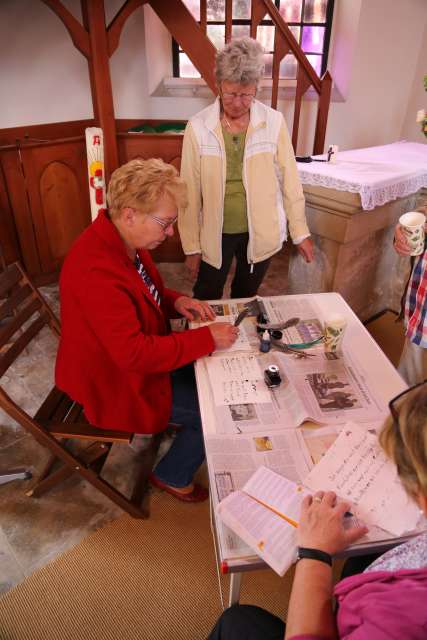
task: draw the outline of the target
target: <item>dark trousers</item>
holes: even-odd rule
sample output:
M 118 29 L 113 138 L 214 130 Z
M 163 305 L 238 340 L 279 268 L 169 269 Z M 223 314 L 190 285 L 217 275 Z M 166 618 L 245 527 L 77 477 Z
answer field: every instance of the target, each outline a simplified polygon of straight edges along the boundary
M 218 620 L 215 626 L 209 635 L 208 640 L 283 640 L 286 628 L 284 623 L 277 617 L 265 610 L 255 606 L 237 604 L 225 610 Z M 365 556 L 352 557 L 347 560 L 343 568 L 341 579 L 361 572 L 375 560 L 381 554 L 374 554 Z
M 270 259 L 250 265 L 247 259 L 247 249 L 249 237 L 248 233 L 240 234 L 222 234 L 222 265 L 220 269 L 216 269 L 205 262 L 201 262 L 197 280 L 193 290 L 194 297 L 203 300 L 222 299 L 223 289 L 234 257 L 236 257 L 236 271 L 231 286 L 231 298 L 242 298 L 255 296 L 268 268 Z M 253 269 L 251 274 L 251 265 Z
M 215 626 L 208 637 L 208 640 L 283 640 L 285 632 L 285 624 L 277 617 L 262 608 L 250 605 L 239 605 L 237 604 L 225 610 L 218 620 Z
M 154 473 L 160 480 L 169 485 L 178 488 L 186 486 L 192 482 L 195 473 L 204 460 L 205 454 L 194 369 L 193 363 L 171 372 L 172 394 L 172 406 L 171 421 L 181 425 L 170 448 L 154 469 Z

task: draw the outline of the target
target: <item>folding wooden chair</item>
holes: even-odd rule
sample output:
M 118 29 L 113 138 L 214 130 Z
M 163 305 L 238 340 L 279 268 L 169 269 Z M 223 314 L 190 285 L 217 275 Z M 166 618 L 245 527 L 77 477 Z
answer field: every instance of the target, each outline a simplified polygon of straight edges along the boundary
M 34 485 L 27 495 L 38 497 L 58 483 L 77 473 L 132 516 L 138 518 L 149 517 L 148 507 L 144 499 L 148 485 L 148 476 L 154 463 L 163 434 L 155 434 L 146 450 L 140 454 L 140 463 L 134 487 L 129 498 L 100 476 L 113 443 L 130 443 L 134 434 L 100 429 L 89 424 L 81 406 L 56 387 L 52 389 L 33 418 L 12 400 L 1 384 L 3 375 L 23 351 L 46 325 L 56 336 L 60 337 L 60 324 L 54 313 L 18 263 L 13 263 L 0 274 L 0 407 L 26 430 L 30 432 L 39 443 L 50 451 L 50 456 Z M 79 452 L 75 453 L 76 440 L 80 443 Z

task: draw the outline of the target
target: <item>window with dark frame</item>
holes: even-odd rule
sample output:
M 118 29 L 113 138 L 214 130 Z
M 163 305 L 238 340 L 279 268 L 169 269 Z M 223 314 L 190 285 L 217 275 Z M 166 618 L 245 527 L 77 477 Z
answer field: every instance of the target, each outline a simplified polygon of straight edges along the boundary
M 317 74 L 321 77 L 326 72 L 332 23 L 334 0 L 274 0 L 274 3 L 300 45 Z M 207 0 L 207 35 L 217 49 L 225 45 L 225 0 Z M 251 0 L 233 0 L 232 38 L 250 35 Z M 271 78 L 274 46 L 274 26 L 271 20 L 265 19 L 259 25 L 257 31 L 257 39 L 263 46 L 266 52 L 265 57 L 266 68 L 264 77 Z M 173 62 L 173 76 L 183 78 L 200 78 L 200 74 L 174 39 L 172 44 Z M 284 79 L 296 79 L 297 62 L 293 54 L 289 53 L 281 61 L 279 78 Z M 200 0 L 182 0 L 197 21 L 200 22 Z

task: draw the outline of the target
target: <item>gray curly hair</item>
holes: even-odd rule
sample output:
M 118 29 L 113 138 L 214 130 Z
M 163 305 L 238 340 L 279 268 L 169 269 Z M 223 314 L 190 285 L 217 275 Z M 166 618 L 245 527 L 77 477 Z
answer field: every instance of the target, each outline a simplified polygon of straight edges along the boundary
M 216 54 L 215 75 L 218 86 L 224 81 L 245 85 L 250 84 L 258 84 L 259 80 L 263 77 L 265 65 L 264 60 L 264 51 L 262 45 L 256 40 L 249 37 L 242 37 L 231 41 L 221 50 Z

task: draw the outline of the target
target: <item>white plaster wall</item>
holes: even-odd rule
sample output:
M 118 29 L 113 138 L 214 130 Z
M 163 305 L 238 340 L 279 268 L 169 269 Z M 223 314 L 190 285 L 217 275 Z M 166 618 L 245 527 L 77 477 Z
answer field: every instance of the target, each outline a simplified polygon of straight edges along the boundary
M 414 74 L 413 81 L 412 90 L 410 94 L 402 130 L 402 138 L 416 142 L 427 142 L 427 140 L 421 131 L 419 123 L 416 123 L 416 112 L 421 109 L 427 110 L 427 93 L 424 89 L 423 77 L 427 74 L 427 21 L 426 23 L 421 46 L 419 52 L 418 63 Z M 425 10 L 427 14 L 427 0 L 425 3 Z
M 0 85 L 1 89 L 0 110 L 0 128 L 92 118 L 93 114 L 87 60 L 75 48 L 63 24 L 49 8 L 38 0 L 0 0 Z M 81 20 L 80 5 L 78 0 L 63 3 Z
M 336 74 L 338 89 L 346 101 L 331 103 L 326 142 L 338 144 L 341 149 L 383 144 L 399 139 L 409 130 L 411 106 L 423 96 L 421 67 L 426 59 L 427 0 L 409 0 L 394 2 L 387 0 L 336 0 L 335 27 L 332 43 L 332 72 Z M 1 0 L 0 5 L 0 85 L 3 91 L 0 106 L 0 128 L 89 118 L 93 116 L 86 60 L 74 47 L 62 23 L 43 3 L 36 0 Z M 209 100 L 198 98 L 174 98 L 149 96 L 161 75 L 170 72 L 170 38 L 148 6 L 136 10 L 125 25 L 119 48 L 110 60 L 116 118 L 187 118 L 208 104 Z M 299 153 L 310 153 L 316 103 L 310 102 L 304 106 L 300 131 L 301 139 Z M 107 21 L 111 20 L 123 0 L 106 0 Z M 78 0 L 67 0 L 63 3 L 80 19 L 80 4 Z M 292 107 L 280 104 L 291 123 Z M 147 47 L 145 40 L 146 29 L 154 38 Z
M 347 100 L 342 103 L 334 103 L 330 115 L 327 132 L 327 141 L 339 144 L 342 149 L 370 146 L 392 142 L 401 138 L 408 101 L 412 91 L 415 70 L 423 44 L 423 36 L 427 18 L 427 2 L 423 0 L 409 0 L 394 2 L 387 0 L 363 0 L 358 27 L 358 36 Z M 349 2 L 352 0 L 338 0 L 338 2 Z

